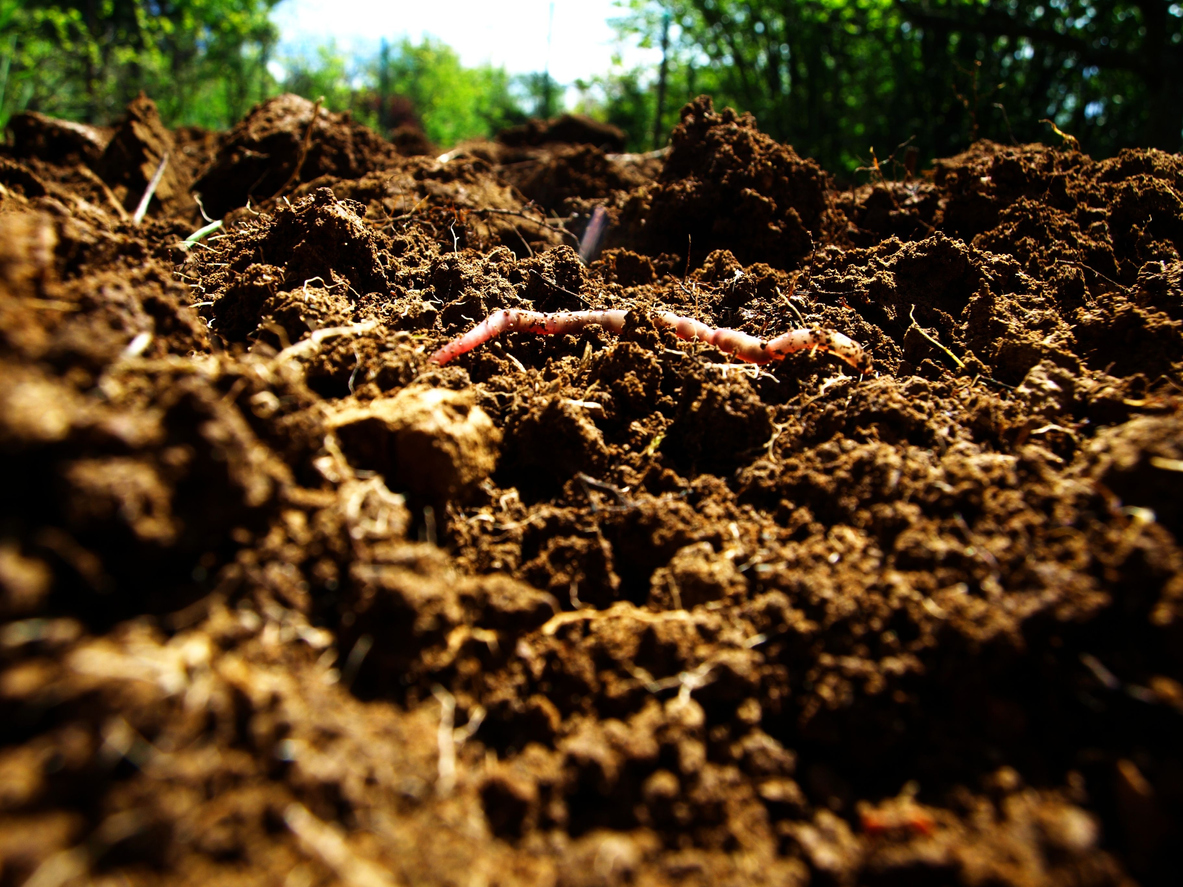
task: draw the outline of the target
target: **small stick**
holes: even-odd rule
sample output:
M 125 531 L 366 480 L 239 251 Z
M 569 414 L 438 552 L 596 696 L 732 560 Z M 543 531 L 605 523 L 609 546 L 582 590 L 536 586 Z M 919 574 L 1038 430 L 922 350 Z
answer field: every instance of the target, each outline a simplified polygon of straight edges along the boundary
M 169 159 L 169 152 L 166 151 L 163 155 L 132 217 L 133 224 L 139 227 L 146 213 L 150 202 L 162 178 Z
M 965 369 L 965 363 L 961 360 L 951 351 L 932 335 L 930 334 L 915 321 L 914 315 L 915 305 L 913 305 L 910 311 L 910 319 L 912 323 L 912 327 L 916 328 L 920 335 L 942 351 L 955 362 L 959 369 Z
M 705 342 L 748 363 L 761 364 L 779 360 L 798 351 L 813 350 L 827 352 L 842 360 L 863 375 L 871 372 L 871 358 L 860 345 L 841 333 L 806 328 L 794 329 L 768 341 L 728 328 L 716 329 L 694 319 L 660 311 L 651 315 L 657 326 L 670 329 L 682 340 Z M 529 332 L 537 334 L 561 334 L 577 332 L 591 325 L 598 325 L 613 333 L 622 332 L 628 311 L 622 310 L 598 310 L 554 313 L 550 314 L 520 309 L 496 310 L 473 329 L 444 345 L 429 358 L 432 362 L 442 365 L 482 345 L 503 332 Z
M 602 206 L 597 206 L 594 210 L 579 245 L 579 256 L 583 264 L 587 265 L 596 254 L 601 240 L 606 230 L 608 219 L 608 214 Z

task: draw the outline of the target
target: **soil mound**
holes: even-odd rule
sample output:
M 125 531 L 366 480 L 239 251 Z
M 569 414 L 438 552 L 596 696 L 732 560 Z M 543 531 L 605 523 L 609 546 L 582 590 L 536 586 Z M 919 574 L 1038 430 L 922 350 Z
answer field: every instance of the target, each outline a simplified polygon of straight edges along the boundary
M 386 167 L 399 155 L 394 146 L 343 114 L 335 114 L 299 96 L 285 94 L 258 106 L 226 136 L 210 167 L 193 186 L 203 196 L 209 213 L 218 217 L 251 201 L 257 204 L 292 186 L 327 174 L 350 179 Z
M 624 150 L 627 135 L 617 127 L 577 114 L 564 114 L 549 120 L 533 119 L 522 125 L 505 129 L 497 135 L 497 141 L 509 147 L 537 146 L 555 143 L 574 145 L 587 145 L 618 153 Z
M 671 252 L 686 256 L 688 250 L 701 257 L 719 248 L 730 249 L 742 262 L 766 262 L 791 269 L 813 249 L 813 235 L 820 233 L 828 179 L 814 162 L 800 159 L 793 150 L 759 132 L 754 118 L 726 109 L 717 114 L 710 99 L 702 96 L 682 109 L 682 121 L 672 132 L 670 152 L 655 186 L 640 197 L 630 211 L 631 233 L 652 252 Z

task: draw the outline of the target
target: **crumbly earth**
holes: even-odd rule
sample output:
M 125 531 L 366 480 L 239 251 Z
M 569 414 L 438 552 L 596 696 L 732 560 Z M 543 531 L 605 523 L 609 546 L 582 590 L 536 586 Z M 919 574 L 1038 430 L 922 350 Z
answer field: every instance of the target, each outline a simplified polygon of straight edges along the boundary
M 1098 161 L 1066 148 L 978 143 L 916 179 L 880 175 L 848 191 L 745 118 L 696 99 L 659 158 L 522 138 L 409 157 L 349 120 L 289 95 L 256 109 L 232 133 L 169 132 L 144 98 L 111 130 L 20 116 L 0 164 L 0 885 L 132 884 L 409 885 L 1163 885 L 1176 883 L 1183 821 L 1183 157 L 1145 150 Z M 803 325 L 842 331 L 873 353 L 875 374 L 864 379 L 820 353 L 751 368 L 653 326 L 650 307 L 769 337 Z M 634 309 L 622 334 L 506 335 L 440 368 L 426 356 L 497 309 Z M 596 206 L 610 219 L 599 253 L 585 266 L 576 250 Z M 131 217 L 163 157 L 168 173 L 142 224 Z M 199 243 L 197 195 L 225 224 Z

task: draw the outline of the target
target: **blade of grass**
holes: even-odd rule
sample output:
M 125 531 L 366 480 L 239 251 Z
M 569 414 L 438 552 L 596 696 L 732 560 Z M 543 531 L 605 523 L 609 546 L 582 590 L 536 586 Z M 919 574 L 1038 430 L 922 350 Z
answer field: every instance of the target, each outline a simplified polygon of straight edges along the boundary
M 183 249 L 187 250 L 198 244 L 202 239 L 213 232 L 222 228 L 223 224 L 222 220 L 217 220 L 197 230 L 178 245 Z

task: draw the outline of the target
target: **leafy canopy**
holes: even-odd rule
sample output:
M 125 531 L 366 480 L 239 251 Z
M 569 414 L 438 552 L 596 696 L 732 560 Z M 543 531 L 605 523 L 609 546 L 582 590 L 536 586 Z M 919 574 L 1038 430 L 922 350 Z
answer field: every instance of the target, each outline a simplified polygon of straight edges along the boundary
M 606 119 L 630 133 L 632 149 L 648 149 L 676 124 L 679 107 L 700 92 L 757 116 L 762 129 L 833 170 L 849 172 L 910 139 L 928 157 L 957 153 L 976 137 L 1022 141 L 1056 139 L 1048 120 L 1100 157 L 1131 145 L 1183 148 L 1183 3 L 1178 0 L 1040 0 L 647 0 L 626 0 L 614 24 L 620 39 L 658 49 L 666 32 L 665 103 L 658 114 L 657 66 L 626 69 L 618 57 L 604 74 L 576 83 L 581 109 Z M 108 123 L 142 89 L 155 99 L 166 122 L 224 128 L 239 120 L 253 103 L 283 90 L 299 92 L 387 131 L 414 115 L 437 146 L 491 134 L 533 113 L 552 114 L 563 87 L 542 73 L 515 78 L 495 66 L 465 67 L 454 50 L 435 39 L 391 43 L 369 58 L 347 57 L 332 43 L 283 60 L 274 58 L 277 34 L 269 15 L 279 0 L 0 0 L 0 125 L 13 112 L 27 108 L 74 119 Z
M 255 102 L 273 90 L 275 85 L 266 68 L 278 35 L 269 13 L 279 0 L 79 0 L 75 2 L 46 2 L 42 0 L 0 0 L 0 123 L 17 110 L 31 109 L 57 116 L 97 122 L 110 121 L 141 89 L 154 98 L 166 120 L 216 127 L 235 121 Z
M 1079 138 L 1085 149 L 1103 155 L 1137 143 L 1178 151 L 1183 133 L 1183 4 L 1162 0 L 1119 3 L 1111 0 L 1051 0 L 1033 4 L 996 0 L 629 0 L 615 26 L 621 38 L 657 48 L 665 13 L 671 17 L 665 132 L 675 122 L 678 106 L 699 92 L 756 115 L 763 129 L 834 169 L 853 169 L 875 146 L 882 156 L 911 137 L 927 156 L 956 153 L 979 135 L 1002 141 L 1054 138 L 1044 118 Z M 652 73 L 617 70 L 598 85 L 607 114 L 637 114 L 638 84 L 650 85 Z

